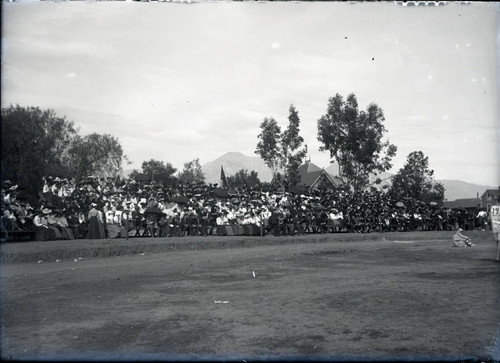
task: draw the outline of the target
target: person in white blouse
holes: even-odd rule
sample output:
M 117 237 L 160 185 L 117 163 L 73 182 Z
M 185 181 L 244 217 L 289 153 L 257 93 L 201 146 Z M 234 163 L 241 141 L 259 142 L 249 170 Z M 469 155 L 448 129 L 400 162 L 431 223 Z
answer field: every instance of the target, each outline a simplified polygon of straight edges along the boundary
M 227 211 L 220 212 L 216 219 L 217 231 L 217 235 L 219 236 L 223 236 L 227 235 L 226 226 L 229 225 L 229 221 L 227 217 Z

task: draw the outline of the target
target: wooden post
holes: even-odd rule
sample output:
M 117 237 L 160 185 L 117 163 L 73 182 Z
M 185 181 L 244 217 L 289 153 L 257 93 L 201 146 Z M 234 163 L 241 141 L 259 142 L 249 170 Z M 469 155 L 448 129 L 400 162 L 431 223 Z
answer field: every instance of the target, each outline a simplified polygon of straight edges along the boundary
M 500 261 L 500 235 L 496 235 L 499 236 L 499 239 L 497 239 L 497 251 L 496 260 L 499 261 Z
M 126 228 L 126 238 L 128 241 L 129 237 L 129 218 L 130 212 L 128 212 L 127 215 L 126 224 L 125 222 L 126 226 L 125 226 Z

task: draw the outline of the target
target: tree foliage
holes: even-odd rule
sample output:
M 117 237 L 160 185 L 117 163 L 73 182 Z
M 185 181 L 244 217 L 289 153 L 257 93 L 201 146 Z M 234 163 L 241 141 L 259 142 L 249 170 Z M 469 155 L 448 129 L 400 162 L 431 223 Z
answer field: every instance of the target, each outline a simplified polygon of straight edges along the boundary
M 233 176 L 227 177 L 228 185 L 234 188 L 244 188 L 256 186 L 262 184 L 258 177 L 258 173 L 254 171 L 249 172 L 245 169 L 241 169 Z
M 414 205 L 418 202 L 423 202 L 427 203 L 434 202 L 440 204 L 443 202 L 445 189 L 442 183 L 434 181 L 434 171 L 429 168 L 429 161 L 422 151 L 414 151 L 408 155 L 407 160 L 405 164 L 392 179 L 392 184 L 388 193 L 392 199 L 401 201 L 408 205 Z
M 121 144 L 117 138 L 108 134 L 100 135 L 102 134 L 93 133 L 82 137 L 78 135 L 72 140 L 68 152 L 68 162 L 73 175 L 77 181 L 87 176 L 95 175 L 107 177 L 115 177 L 122 171 L 122 163 L 125 158 Z
M 330 151 L 330 157 L 338 162 L 340 169 L 340 176 L 345 185 L 354 190 L 362 190 L 369 185 L 369 175 L 389 170 L 392 166 L 391 161 L 397 150 L 396 146 L 382 139 L 386 130 L 383 124 L 385 120 L 382 109 L 373 103 L 368 106 L 366 111 L 359 111 L 358 104 L 355 94 L 350 94 L 345 101 L 341 95 L 337 94 L 328 100 L 327 113 L 320 118 L 317 123 L 318 131 L 318 139 L 322 144 L 319 151 Z
M 300 119 L 298 113 L 293 104 L 289 108 L 288 124 L 287 128 L 282 132 L 280 127 L 274 118 L 265 118 L 260 126 L 261 132 L 258 136 L 259 141 L 255 153 L 261 157 L 271 169 L 274 178 L 276 181 L 279 174 L 283 174 L 283 178 L 279 178 L 281 186 L 289 188 L 294 186 L 300 181 L 300 177 L 298 173 L 298 167 L 302 164 L 307 153 L 307 146 L 302 146 L 304 140 L 300 135 Z
M 26 198 L 35 199 L 43 184 L 42 176 L 47 175 L 79 179 L 88 175 L 111 176 L 116 175 L 121 169 L 122 162 L 126 159 L 118 139 L 110 135 L 91 134 L 83 137 L 79 135 L 74 123 L 59 116 L 51 109 L 43 110 L 37 107 L 22 107 L 18 105 L 2 109 L 2 178 L 9 179 L 26 191 Z
M 188 184 L 197 184 L 205 182 L 205 176 L 202 170 L 200 165 L 199 158 L 194 159 L 194 160 L 184 163 L 184 168 L 178 175 L 178 179 L 182 182 Z
M 280 147 L 281 129 L 275 119 L 271 117 L 272 118 L 264 118 L 264 119 L 260 126 L 261 132 L 258 136 L 259 141 L 255 153 L 259 155 L 261 158 L 271 170 L 273 175 L 274 176 L 278 170 L 280 157 Z
M 73 123 L 62 117 L 57 116 L 53 110 L 43 110 L 37 107 L 22 107 L 18 105 L 2 109 L 2 133 L 1 140 L 2 178 L 8 179 L 25 190 L 28 196 L 35 197 L 43 184 L 42 177 L 46 175 L 65 177 L 70 176 L 70 171 L 65 160 L 69 146 L 77 131 Z
M 142 174 L 135 170 L 130 174 L 130 177 L 136 180 L 143 179 L 158 183 L 161 183 L 165 185 L 171 185 L 177 181 L 175 174 L 178 170 L 169 163 L 165 163 L 162 161 L 152 159 L 148 161 L 143 161 L 141 166 L 142 170 Z
M 300 135 L 300 120 L 297 112 L 293 104 L 289 107 L 289 115 L 288 119 L 289 123 L 287 128 L 283 133 L 281 139 L 281 165 L 283 168 L 286 182 L 288 188 L 296 186 L 300 180 L 300 176 L 298 173 L 298 169 L 303 162 L 307 154 L 307 146 L 302 147 L 304 140 Z

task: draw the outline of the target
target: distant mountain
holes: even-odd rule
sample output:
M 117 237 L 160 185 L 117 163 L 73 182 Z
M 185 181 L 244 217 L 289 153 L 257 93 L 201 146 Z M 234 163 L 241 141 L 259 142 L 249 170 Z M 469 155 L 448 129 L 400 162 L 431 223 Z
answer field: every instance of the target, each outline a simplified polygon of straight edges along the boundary
M 272 178 L 272 174 L 270 169 L 260 157 L 250 157 L 238 152 L 228 152 L 220 157 L 201 166 L 206 178 L 206 183 L 220 183 L 221 170 L 221 166 L 223 167 L 226 177 L 233 175 L 242 169 L 246 170 L 249 172 L 253 171 L 257 172 L 259 179 L 263 182 L 270 182 Z
M 457 180 L 437 180 L 443 184 L 446 190 L 445 193 L 445 198 L 449 201 L 453 201 L 457 199 L 468 198 L 475 198 L 479 193 L 479 197 L 488 189 L 496 189 L 499 187 L 497 186 L 479 185 Z
M 479 194 L 479 198 L 487 189 L 497 189 L 499 186 L 480 185 L 457 180 L 438 180 L 436 181 L 442 183 L 445 188 L 445 199 L 449 201 L 453 201 L 457 199 L 474 198 Z M 382 181 L 381 186 L 391 184 L 391 179 L 394 174 L 387 172 L 383 172 L 378 175 L 370 178 L 370 182 L 374 182 L 379 177 Z M 333 176 L 338 175 L 338 167 L 335 163 L 324 169 Z

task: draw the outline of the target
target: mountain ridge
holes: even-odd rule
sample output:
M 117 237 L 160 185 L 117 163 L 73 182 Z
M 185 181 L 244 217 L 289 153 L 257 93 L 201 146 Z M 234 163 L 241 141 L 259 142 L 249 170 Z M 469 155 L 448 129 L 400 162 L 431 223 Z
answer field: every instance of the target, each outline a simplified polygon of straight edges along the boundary
M 238 152 L 229 152 L 210 162 L 202 165 L 202 169 L 206 177 L 207 183 L 220 183 L 220 169 L 222 164 L 226 176 L 234 175 L 238 170 L 245 169 L 249 172 L 253 170 L 257 172 L 260 180 L 263 182 L 269 182 L 272 178 L 271 170 L 267 166 L 259 157 L 250 157 Z M 448 179 L 436 180 L 444 185 L 445 189 L 445 199 L 449 201 L 460 199 L 480 197 L 488 189 L 496 189 L 499 187 L 470 183 L 465 181 Z M 383 172 L 371 179 L 375 180 L 378 176 L 383 180 L 383 184 L 390 184 L 390 178 L 395 174 L 387 172 Z M 332 175 L 338 175 L 338 166 L 334 163 L 323 169 Z M 239 164 L 235 160 L 241 160 L 246 161 Z
M 256 171 L 261 182 L 270 182 L 272 178 L 272 174 L 270 169 L 260 157 L 254 157 L 248 156 L 236 151 L 231 151 L 210 162 L 201 165 L 202 170 L 205 175 L 206 181 L 208 183 L 220 183 L 221 165 L 226 176 L 230 176 L 235 174 L 242 169 L 249 171 Z

